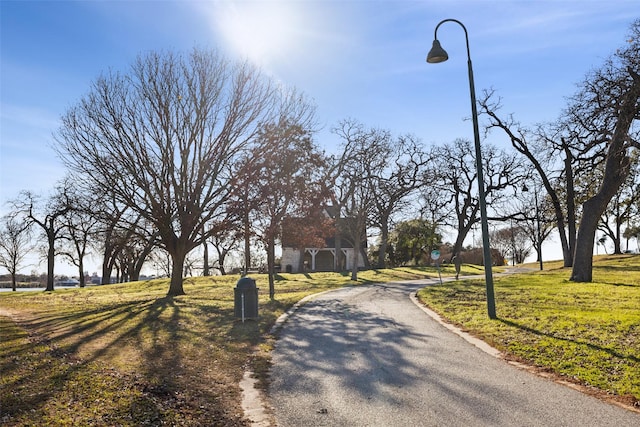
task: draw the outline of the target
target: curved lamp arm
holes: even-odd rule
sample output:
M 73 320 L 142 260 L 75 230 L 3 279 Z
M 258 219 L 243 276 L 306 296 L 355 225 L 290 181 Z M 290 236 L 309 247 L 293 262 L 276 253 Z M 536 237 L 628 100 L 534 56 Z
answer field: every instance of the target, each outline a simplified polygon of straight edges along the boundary
M 434 63 L 447 61 L 448 57 L 445 51 L 441 48 L 437 37 L 437 33 L 439 28 L 443 23 L 448 22 L 454 22 L 461 26 L 464 32 L 467 51 L 468 60 L 470 61 L 470 50 L 469 46 L 468 33 L 466 28 L 463 23 L 458 20 L 454 19 L 446 19 L 439 22 L 435 28 L 434 33 L 434 46 L 427 57 L 427 62 Z M 435 52 L 434 49 L 436 46 L 436 42 L 438 47 L 445 53 L 446 57 L 443 59 L 439 56 L 432 55 L 432 52 L 437 53 L 437 49 Z M 432 59 L 430 62 L 430 58 Z

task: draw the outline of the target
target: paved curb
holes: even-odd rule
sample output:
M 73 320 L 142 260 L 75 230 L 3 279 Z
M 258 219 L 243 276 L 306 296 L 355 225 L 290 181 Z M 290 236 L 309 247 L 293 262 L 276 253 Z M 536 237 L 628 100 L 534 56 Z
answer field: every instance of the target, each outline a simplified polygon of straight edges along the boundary
M 411 293 L 410 296 L 411 301 L 419 308 L 438 323 L 450 331 L 461 337 L 468 342 L 479 348 L 481 350 L 490 355 L 498 358 L 502 358 L 502 353 L 498 350 L 481 340 L 465 332 L 459 328 L 451 324 L 444 321 L 440 315 L 428 308 L 419 301 L 416 293 Z
M 452 324 L 445 322 L 441 316 L 424 305 L 420 301 L 417 297 L 417 293 L 413 293 L 409 296 L 412 302 L 433 319 L 447 329 L 456 334 L 486 353 L 494 357 L 502 359 L 508 364 L 532 374 L 549 380 L 580 392 L 586 395 L 590 395 L 595 397 L 602 401 L 635 413 L 640 413 L 640 409 L 620 402 L 609 395 L 605 395 L 601 393 L 594 393 L 589 387 L 571 382 L 557 376 L 541 370 L 529 365 L 505 358 L 502 352 L 483 341 L 469 334 Z
M 295 304 L 278 318 L 270 330 L 270 334 L 275 335 L 283 326 L 290 316 L 294 314 L 297 310 L 308 302 L 324 294 L 338 290 L 343 288 L 334 289 L 313 294 L 307 296 L 303 298 Z

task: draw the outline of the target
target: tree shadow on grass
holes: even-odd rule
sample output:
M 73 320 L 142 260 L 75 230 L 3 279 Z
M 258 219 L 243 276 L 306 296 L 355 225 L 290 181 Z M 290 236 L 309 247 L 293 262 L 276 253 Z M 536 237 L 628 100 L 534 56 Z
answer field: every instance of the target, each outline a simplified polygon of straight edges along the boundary
M 632 271 L 636 272 L 640 271 L 640 265 L 628 265 L 596 265 L 595 268 L 596 271 L 601 271 L 605 272 L 609 271 L 625 273 Z
M 509 326 L 520 329 L 537 336 L 542 336 L 587 347 L 593 350 L 604 352 L 620 359 L 627 360 L 632 363 L 640 363 L 640 357 L 630 354 L 625 354 L 615 349 L 605 347 L 583 340 L 578 340 L 557 335 L 552 333 L 546 332 L 506 319 L 498 318 L 497 320 Z
M 81 393 L 77 389 L 95 394 L 95 398 L 106 399 L 101 394 L 109 390 L 84 390 L 92 385 L 78 383 L 80 379 L 108 381 L 105 388 L 120 387 L 129 395 L 113 400 L 109 413 L 94 415 L 115 424 L 127 419 L 152 420 L 180 424 L 180 417 L 189 417 L 196 413 L 210 413 L 205 419 L 218 420 L 223 418 L 221 406 L 215 403 L 218 397 L 207 382 L 190 371 L 189 361 L 198 350 L 197 343 L 208 341 L 214 343 L 225 338 L 211 337 L 201 328 L 189 328 L 190 318 L 182 312 L 186 309 L 216 317 L 215 308 L 167 297 L 140 301 L 131 301 L 103 304 L 80 311 L 52 313 L 24 317 L 17 325 L 29 334 L 29 340 L 11 349 L 13 353 L 23 355 L 32 353 L 24 363 L 2 363 L 1 396 L 12 395 L 6 391 L 11 390 L 18 400 L 12 404 L 2 402 L 2 415 L 16 418 L 40 411 L 51 411 L 50 406 L 62 395 Z M 204 394 L 211 403 L 211 408 L 193 407 L 188 396 Z M 231 317 L 229 310 L 219 310 L 218 316 Z M 196 387 L 185 387 L 185 377 L 187 382 L 196 381 Z M 197 390 L 199 380 L 206 384 L 203 390 Z M 35 347 L 41 354 L 32 355 Z M 194 405 L 201 405 L 202 400 L 196 400 Z M 230 426 L 236 422 L 229 420 Z
M 153 324 L 160 312 L 165 310 L 171 303 L 165 300 L 158 301 L 114 303 L 80 312 L 53 314 L 25 317 L 17 325 L 28 334 L 28 339 L 24 344 L 13 349 L 16 354 L 27 356 L 23 363 L 30 365 L 25 369 L 25 365 L 3 366 L 3 377 L 12 379 L 2 381 L 2 386 L 22 391 L 19 404 L 10 409 L 4 405 L 3 414 L 16 417 L 20 412 L 35 411 L 43 408 L 50 400 L 54 400 L 78 378 L 83 378 L 87 372 L 94 370 L 103 370 L 95 362 L 109 354 L 111 347 L 115 353 L 124 348 L 127 339 L 138 334 L 141 329 Z M 148 350 L 141 352 L 145 361 L 143 365 L 148 367 L 145 377 L 152 374 L 148 384 L 161 383 L 160 378 L 153 378 L 156 372 L 166 371 L 166 366 L 158 370 L 158 360 L 164 365 L 179 365 L 178 352 L 168 357 L 153 344 L 153 332 Z M 111 342 L 103 342 L 91 353 L 79 350 L 108 337 Z M 162 378 L 162 382 L 170 382 L 172 378 Z M 127 331 L 123 334 L 119 333 L 122 328 Z M 133 324 L 127 328 L 123 326 L 129 323 Z
M 618 287 L 626 287 L 635 288 L 640 287 L 640 284 L 621 283 L 620 283 L 610 282 L 612 283 L 607 283 L 607 284 Z

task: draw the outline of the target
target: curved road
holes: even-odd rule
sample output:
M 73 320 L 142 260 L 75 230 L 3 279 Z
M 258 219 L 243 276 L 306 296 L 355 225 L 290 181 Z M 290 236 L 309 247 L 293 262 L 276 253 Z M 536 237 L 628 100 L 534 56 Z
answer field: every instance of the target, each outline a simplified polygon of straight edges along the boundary
M 418 281 L 344 288 L 323 294 L 299 308 L 284 324 L 274 350 L 269 399 L 279 426 L 616 426 L 640 426 L 640 414 L 608 404 L 569 388 L 528 373 L 486 353 L 445 328 L 410 301 L 410 294 L 434 281 Z

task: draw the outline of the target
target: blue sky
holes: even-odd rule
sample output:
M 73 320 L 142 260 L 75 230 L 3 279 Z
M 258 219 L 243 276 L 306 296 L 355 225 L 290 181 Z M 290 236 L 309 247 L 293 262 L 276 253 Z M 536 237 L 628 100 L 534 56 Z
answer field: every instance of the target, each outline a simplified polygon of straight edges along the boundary
M 60 116 L 87 92 L 92 81 L 109 69 L 125 71 L 138 54 L 151 50 L 189 50 L 195 47 L 216 49 L 231 58 L 248 58 L 277 80 L 303 91 L 317 103 L 317 118 L 324 128 L 318 135 L 318 143 L 330 151 L 338 142 L 329 131 L 340 119 L 355 118 L 366 125 L 389 129 L 395 134 L 413 133 L 427 143 L 445 143 L 459 137 L 472 139 L 468 85 L 464 33 L 460 27 L 450 22 L 440 27 L 438 37 L 451 58 L 443 64 L 427 64 L 424 59 L 431 46 L 435 25 L 444 18 L 456 18 L 467 26 L 477 92 L 493 87 L 503 99 L 503 113 L 512 113 L 525 125 L 555 119 L 583 76 L 625 42 L 630 22 L 640 16 L 637 0 L 578 0 L 529 1 L 511 0 L 436 1 L 370 0 L 162 1 L 147 0 L 127 1 L 106 0 L 64 1 L 0 0 L 0 211 L 6 210 L 6 202 L 24 189 L 46 194 L 65 173 L 51 147 Z M 500 135 L 490 135 L 487 141 L 497 145 L 506 144 Z

